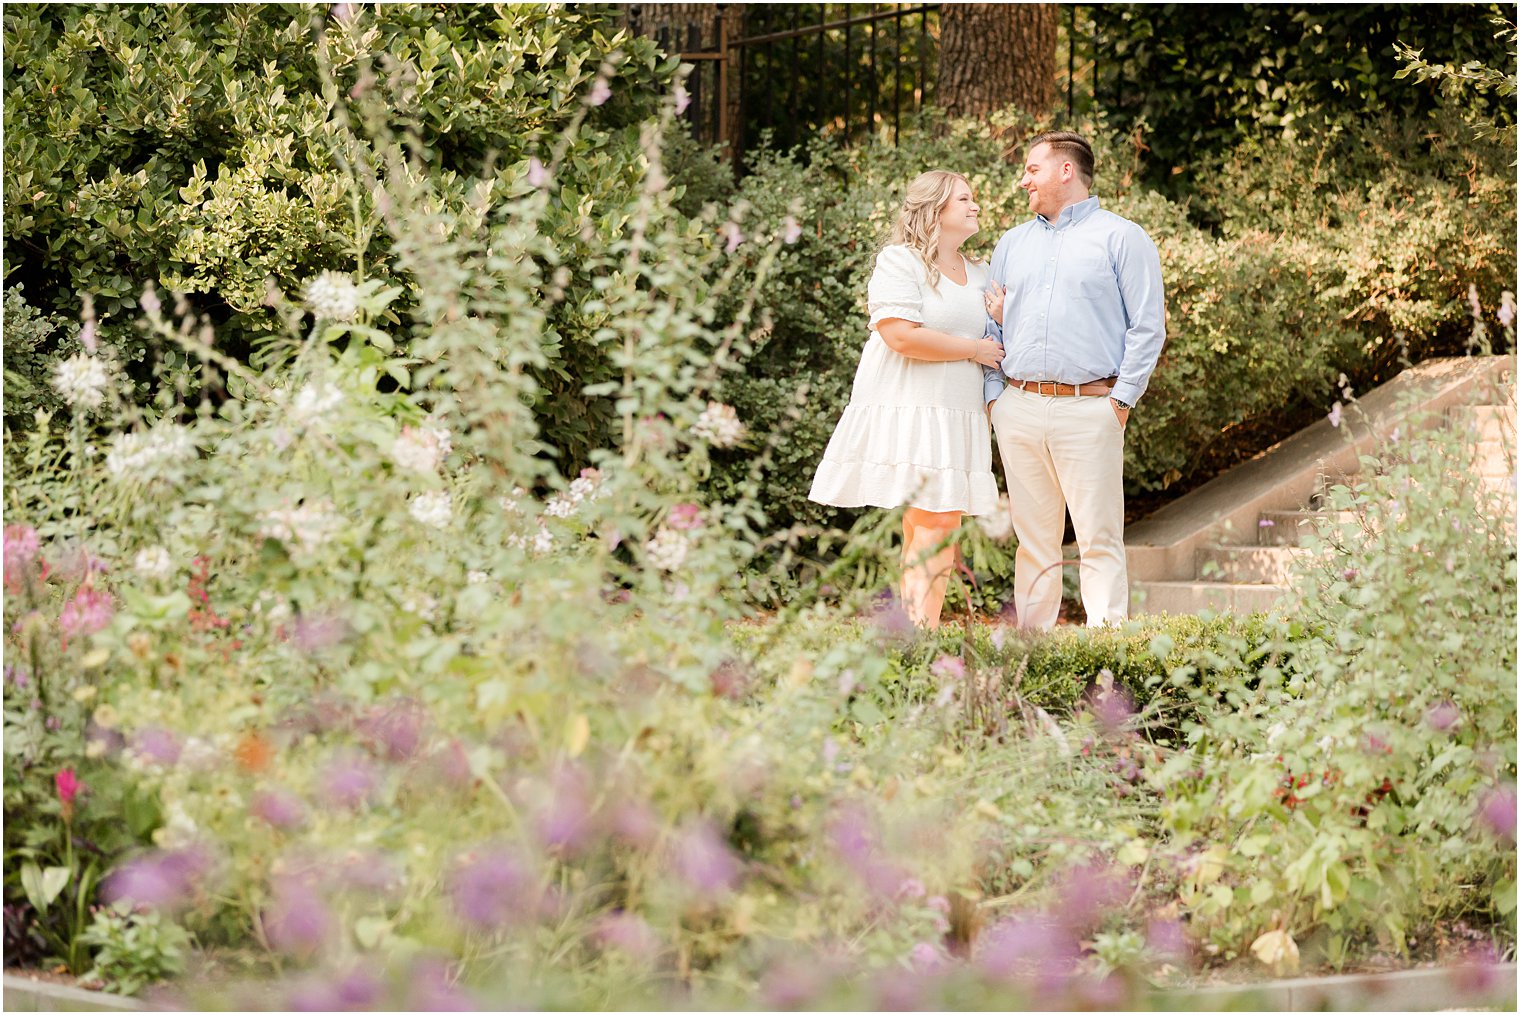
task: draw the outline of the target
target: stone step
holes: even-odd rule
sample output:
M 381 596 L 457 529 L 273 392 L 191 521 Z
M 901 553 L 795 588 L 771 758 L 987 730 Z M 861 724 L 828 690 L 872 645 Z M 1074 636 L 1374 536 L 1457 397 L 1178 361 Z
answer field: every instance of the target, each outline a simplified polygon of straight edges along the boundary
M 1347 511 L 1332 512 L 1326 511 L 1298 510 L 1294 511 L 1272 511 L 1262 512 L 1258 520 L 1257 541 L 1260 546 L 1298 546 L 1303 536 L 1314 534 L 1316 525 L 1320 519 L 1333 518 L 1344 523 L 1356 522 L 1355 512 Z
M 1515 473 L 1515 448 L 1512 441 L 1484 439 L 1478 442 L 1476 453 L 1476 464 L 1479 475 L 1486 477 L 1504 477 Z
M 1147 581 L 1131 583 L 1131 612 L 1137 614 L 1195 614 L 1205 609 L 1218 613 L 1231 613 L 1241 615 L 1270 610 L 1287 590 L 1287 586 L 1270 584 L 1235 585 L 1219 582 L 1197 581 Z
M 1455 406 L 1447 410 L 1448 421 L 1453 428 L 1467 428 L 1475 431 L 1481 440 L 1501 440 L 1507 438 L 1514 441 L 1516 430 L 1516 411 L 1514 405 L 1498 405 Z
M 1284 545 L 1257 546 L 1217 545 L 1202 546 L 1194 552 L 1199 580 L 1258 585 L 1286 585 L 1294 561 L 1307 552 L 1298 546 Z

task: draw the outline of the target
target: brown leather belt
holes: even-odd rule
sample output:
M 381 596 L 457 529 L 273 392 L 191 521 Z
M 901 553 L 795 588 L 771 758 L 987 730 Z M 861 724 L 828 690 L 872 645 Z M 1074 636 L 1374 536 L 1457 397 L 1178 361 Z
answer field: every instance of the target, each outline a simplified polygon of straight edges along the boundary
M 1111 377 L 1104 379 L 1075 385 L 1049 381 L 1029 381 L 1009 379 L 1008 386 L 1042 395 L 1065 396 L 1105 396 L 1110 394 L 1118 377 Z

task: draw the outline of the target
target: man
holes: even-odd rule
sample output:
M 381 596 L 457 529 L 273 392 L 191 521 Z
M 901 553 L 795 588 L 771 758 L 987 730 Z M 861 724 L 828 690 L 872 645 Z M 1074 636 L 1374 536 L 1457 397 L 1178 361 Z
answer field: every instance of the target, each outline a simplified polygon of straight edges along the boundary
M 1070 510 L 1081 560 L 1079 585 L 1089 625 L 1115 624 L 1127 618 L 1129 595 L 1123 533 L 1124 511 L 1122 482 L 1124 427 L 1144 392 L 1163 346 L 1165 311 L 1160 262 L 1155 245 L 1139 226 L 1102 208 L 1090 193 L 1095 161 L 1089 143 L 1079 134 L 1053 130 L 1030 139 L 1021 183 L 1035 218 L 1006 232 L 992 255 L 988 334 L 1005 344 L 1001 370 L 987 367 L 984 392 L 1003 462 L 1018 545 L 1015 569 L 1015 604 L 1022 626 L 1048 629 L 1056 624 L 1061 598 L 1061 548 L 1066 509 Z

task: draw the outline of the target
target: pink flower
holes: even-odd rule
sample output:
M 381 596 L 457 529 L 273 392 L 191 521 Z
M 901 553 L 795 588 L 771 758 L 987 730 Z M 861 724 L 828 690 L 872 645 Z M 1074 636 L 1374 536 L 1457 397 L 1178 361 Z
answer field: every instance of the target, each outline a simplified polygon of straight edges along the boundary
M 530 185 L 536 188 L 542 188 L 550 178 L 550 174 L 547 168 L 537 157 L 530 157 L 528 164 L 527 179 Z
M 794 216 L 788 215 L 783 219 L 783 241 L 787 244 L 793 244 L 797 242 L 802 235 L 803 231 L 801 226 Z
M 13 563 L 19 566 L 30 565 L 40 554 L 40 538 L 37 532 L 32 526 L 24 524 L 15 524 L 4 527 L 3 544 L 3 553 L 7 567 Z
M 611 90 L 607 81 L 599 77 L 594 83 L 586 101 L 593 106 L 599 106 L 605 103 L 611 96 Z
M 1517 805 L 1515 789 L 1511 786 L 1493 788 L 1485 795 L 1480 803 L 1479 816 L 1491 832 L 1503 841 L 1514 842 L 1516 837 Z
M 691 96 L 683 86 L 677 85 L 674 91 L 674 111 L 677 116 L 683 114 L 690 104 L 691 100 Z
M 274 828 L 285 829 L 296 827 L 305 822 L 305 809 L 300 799 L 291 792 L 281 789 L 276 789 L 256 795 L 250 806 L 250 813 L 259 818 Z
M 1338 428 L 1341 424 L 1343 416 L 1342 404 L 1337 400 L 1333 405 L 1327 417 L 1332 427 Z
M 677 530 L 694 530 L 702 528 L 704 524 L 701 515 L 701 507 L 693 503 L 680 503 L 671 508 L 666 527 Z
M 1497 312 L 1497 316 L 1501 327 L 1508 329 L 1513 324 L 1516 315 L 1515 306 L 1515 293 L 1504 291 L 1501 298 L 1501 304 Z
M 66 638 L 94 634 L 110 624 L 114 611 L 110 595 L 86 585 L 79 588 L 72 600 L 65 604 L 59 618 L 59 624 Z
M 713 828 L 705 822 L 693 822 L 679 832 L 674 848 L 673 867 L 681 881 L 699 895 L 714 897 L 727 893 L 739 879 L 742 871 L 739 859 Z
M 1444 732 L 1452 728 L 1461 717 L 1460 711 L 1455 704 L 1448 700 L 1443 700 L 1430 707 L 1425 714 L 1424 718 L 1426 723 L 1433 729 Z
M 737 223 L 730 221 L 724 223 L 720 231 L 726 239 L 725 252 L 732 253 L 744 242 L 745 237 Z
M 940 678 L 954 680 L 964 679 L 966 672 L 964 661 L 959 657 L 948 655 L 941 655 L 930 667 L 931 673 Z
M 83 785 L 72 768 L 64 768 L 55 774 L 55 785 L 58 796 L 66 815 L 71 815 L 74 801 L 78 794 L 83 789 Z

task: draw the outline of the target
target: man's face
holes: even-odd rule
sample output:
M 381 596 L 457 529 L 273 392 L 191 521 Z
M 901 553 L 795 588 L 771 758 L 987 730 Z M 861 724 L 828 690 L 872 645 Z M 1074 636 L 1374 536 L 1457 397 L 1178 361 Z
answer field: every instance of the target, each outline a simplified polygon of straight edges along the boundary
M 1060 158 L 1047 143 L 1042 143 L 1030 150 L 1026 159 L 1025 171 L 1019 185 L 1028 193 L 1030 211 L 1034 214 L 1043 215 L 1048 219 L 1054 220 L 1065 205 L 1074 169 L 1069 162 Z

